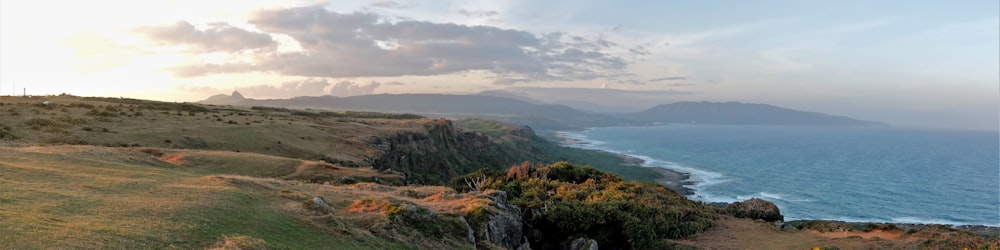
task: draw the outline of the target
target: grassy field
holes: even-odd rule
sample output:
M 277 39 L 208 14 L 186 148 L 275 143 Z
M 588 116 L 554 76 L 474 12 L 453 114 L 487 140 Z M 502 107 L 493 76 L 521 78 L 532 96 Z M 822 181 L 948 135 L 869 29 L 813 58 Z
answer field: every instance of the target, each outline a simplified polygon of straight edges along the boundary
M 372 216 L 385 220 L 384 215 L 338 212 L 319 216 L 301 205 L 310 197 L 321 196 L 342 209 L 355 200 L 373 197 L 407 201 L 448 214 L 462 213 L 453 200 L 423 201 L 402 195 L 416 192 L 371 191 L 346 184 L 362 181 L 376 181 L 387 184 L 401 183 L 401 176 L 365 168 L 341 166 L 358 164 L 378 152 L 362 142 L 369 137 L 422 129 L 428 121 L 410 116 L 380 116 L 372 113 L 321 114 L 313 111 L 191 105 L 115 98 L 109 99 L 64 96 L 44 98 L 0 98 L 0 245 L 2 249 L 65 248 L 177 248 L 181 249 L 260 245 L 280 249 L 405 249 L 438 247 L 453 248 L 461 245 L 394 239 L 392 234 L 372 235 L 390 225 L 370 223 Z M 336 160 L 333 164 L 318 159 Z
M 268 247 L 280 249 L 404 249 L 441 247 L 452 248 L 464 246 L 440 238 L 402 237 L 385 230 L 392 227 L 383 214 L 347 211 L 350 204 L 361 199 L 381 199 L 401 201 L 445 215 L 460 215 L 490 202 L 483 198 L 468 194 L 456 194 L 444 187 L 405 187 L 385 186 L 368 182 L 348 185 L 324 185 L 276 177 L 289 176 L 315 163 L 252 153 L 178 150 L 158 156 L 147 148 L 116 148 L 79 145 L 0 148 L 0 219 L 0 246 L 6 249 L 62 248 L 208 248 L 223 244 L 229 239 L 241 237 L 262 241 Z M 312 197 L 323 197 L 336 209 L 330 213 L 317 213 L 304 207 L 302 203 Z M 337 168 L 352 176 L 381 175 L 365 169 Z M 384 233 L 375 236 L 372 231 Z
M 102 248 L 131 249 L 471 249 L 465 230 L 456 226 L 457 218 L 481 210 L 491 202 L 481 194 L 462 193 L 440 186 L 399 186 L 405 178 L 395 171 L 380 172 L 367 167 L 365 160 L 381 152 L 365 140 L 404 132 L 425 131 L 435 120 L 405 115 L 385 115 L 370 113 L 324 113 L 320 111 L 200 105 L 115 98 L 86 98 L 64 96 L 43 98 L 0 97 L 0 249 Z M 807 231 L 783 232 L 771 224 L 724 218 L 718 226 L 687 240 L 675 241 L 681 247 L 762 249 L 840 246 L 848 248 L 932 246 L 982 243 L 980 238 L 943 229 L 901 235 L 897 238 L 844 237 Z M 608 153 L 566 148 L 524 134 L 514 126 L 488 121 L 456 121 L 458 127 L 486 135 L 510 146 L 525 145 L 533 146 L 532 159 L 545 162 L 565 160 L 624 175 L 633 180 L 651 181 L 655 175 L 646 169 L 622 166 L 626 161 Z M 413 224 L 398 214 L 410 207 L 432 219 Z M 322 197 L 331 207 L 318 209 L 312 199 Z
M 365 248 L 401 247 L 385 241 L 360 242 L 351 236 L 326 234 L 284 211 L 276 210 L 281 201 L 253 189 L 242 188 L 218 179 L 207 177 L 209 173 L 237 174 L 248 170 L 233 171 L 229 168 L 203 168 L 173 165 L 137 150 L 88 146 L 52 146 L 46 147 L 4 148 L 0 152 L 4 161 L 0 162 L 0 208 L 0 245 L 13 249 L 50 248 L 206 248 L 228 236 L 246 236 L 263 240 L 275 248 L 324 248 L 338 246 Z M 258 155 L 222 155 L 218 160 L 237 157 L 247 159 L 244 164 L 252 172 L 275 172 L 270 165 L 274 159 L 263 158 Z

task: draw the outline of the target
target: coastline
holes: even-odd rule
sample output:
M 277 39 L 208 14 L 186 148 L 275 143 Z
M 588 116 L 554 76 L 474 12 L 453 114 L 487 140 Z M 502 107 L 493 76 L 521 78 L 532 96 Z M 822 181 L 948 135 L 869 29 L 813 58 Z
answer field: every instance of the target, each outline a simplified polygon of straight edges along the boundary
M 616 155 L 624 160 L 623 167 L 638 167 L 650 169 L 661 175 L 657 178 L 655 178 L 655 182 L 684 196 L 690 196 L 695 194 L 694 189 L 687 186 L 696 184 L 690 180 L 690 174 L 660 167 L 647 166 L 645 160 L 639 157 L 622 153 L 605 150 L 597 148 L 586 147 L 587 145 L 594 146 L 589 142 L 567 136 L 567 134 L 574 132 L 566 131 L 558 131 L 553 134 L 559 140 L 556 142 L 562 146 L 601 151 Z
M 660 175 L 655 182 L 692 199 L 697 195 L 695 187 L 700 184 L 698 172 L 692 180 L 692 173 L 656 166 L 647 162 L 642 155 L 633 155 L 603 148 L 599 146 L 605 142 L 582 137 L 578 134 L 590 129 L 581 129 L 568 131 L 553 131 L 552 136 L 557 138 L 556 142 L 562 146 L 591 150 L 603 151 L 618 156 L 624 160 L 623 167 L 640 167 L 653 170 Z M 901 228 L 910 229 L 928 225 L 941 225 L 950 228 L 983 234 L 1000 235 L 1000 225 L 992 224 L 979 224 L 945 223 L 929 221 L 875 221 L 832 219 L 819 219 L 795 218 L 786 222 L 822 221 L 835 222 L 861 227 L 870 223 L 895 225 Z M 713 204 L 727 204 L 730 202 L 714 202 L 704 201 Z

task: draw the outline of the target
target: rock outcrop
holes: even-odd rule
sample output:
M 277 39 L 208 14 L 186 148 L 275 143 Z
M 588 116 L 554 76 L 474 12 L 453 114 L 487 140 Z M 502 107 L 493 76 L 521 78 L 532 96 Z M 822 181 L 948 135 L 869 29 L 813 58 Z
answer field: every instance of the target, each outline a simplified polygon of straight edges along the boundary
M 583 237 L 573 240 L 566 248 L 566 249 L 573 250 L 598 250 L 598 244 L 595 239 L 581 238 Z
M 328 213 L 334 210 L 332 207 L 323 197 L 316 196 L 303 202 L 303 206 L 311 210 L 322 213 Z
M 455 127 L 450 120 L 438 119 L 425 125 L 426 131 L 407 131 L 384 137 L 373 137 L 368 140 L 368 144 L 382 152 L 376 156 L 366 159 L 368 164 L 379 171 L 389 169 L 403 173 L 406 177 L 407 184 L 443 184 L 457 176 L 485 168 L 503 169 L 520 162 L 538 159 L 536 151 L 528 140 L 535 137 L 534 133 L 530 128 L 524 127 L 511 132 L 511 137 L 525 140 L 520 142 L 500 141 L 480 133 L 463 131 Z
M 521 209 L 508 203 L 508 197 L 506 192 L 491 190 L 484 193 L 492 202 L 487 211 L 487 219 L 479 228 L 476 233 L 478 239 L 509 249 L 516 249 L 527 243 L 523 235 L 523 225 Z

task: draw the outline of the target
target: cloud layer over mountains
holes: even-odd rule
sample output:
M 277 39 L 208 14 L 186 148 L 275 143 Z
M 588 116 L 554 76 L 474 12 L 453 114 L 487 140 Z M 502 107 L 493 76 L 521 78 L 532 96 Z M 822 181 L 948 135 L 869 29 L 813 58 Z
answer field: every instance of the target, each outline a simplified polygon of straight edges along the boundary
M 182 21 L 170 26 L 141 27 L 135 30 L 150 39 L 166 44 L 181 45 L 193 54 L 227 53 L 228 60 L 182 65 L 172 69 L 174 75 L 187 77 L 226 73 L 265 72 L 291 76 L 344 78 L 355 77 L 387 77 L 413 75 L 439 75 L 473 71 L 491 72 L 497 84 L 509 84 L 518 82 L 591 79 L 621 74 L 629 64 L 628 60 L 611 52 L 617 44 L 602 38 L 586 38 L 559 32 L 538 35 L 524 31 L 485 26 L 475 26 L 407 20 L 393 22 L 376 13 L 338 13 L 319 6 L 300 7 L 257 11 L 248 22 L 256 29 L 238 27 L 224 23 L 211 24 L 202 29 Z M 278 50 L 282 46 L 296 49 Z

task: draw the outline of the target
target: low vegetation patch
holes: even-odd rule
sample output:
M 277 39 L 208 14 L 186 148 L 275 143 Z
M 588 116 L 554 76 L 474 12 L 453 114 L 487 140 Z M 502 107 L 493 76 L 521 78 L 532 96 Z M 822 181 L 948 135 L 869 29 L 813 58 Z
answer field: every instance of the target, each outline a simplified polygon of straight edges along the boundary
M 724 211 L 734 217 L 768 221 L 768 222 L 781 221 L 785 218 L 781 215 L 778 207 L 772 203 L 759 198 L 753 198 L 748 200 L 740 202 L 735 202 L 727 206 Z
M 705 230 L 713 225 L 713 220 L 718 217 L 716 210 L 702 203 L 691 201 L 672 191 L 656 184 L 627 181 L 616 175 L 599 171 L 589 166 L 579 166 L 563 162 L 546 165 L 525 162 L 504 172 L 485 170 L 452 180 L 453 187 L 463 190 L 493 189 L 505 191 L 510 195 L 510 203 L 523 208 L 526 233 L 532 246 L 544 249 L 557 248 L 568 238 L 584 237 L 594 239 L 602 246 L 620 246 L 625 249 L 646 249 L 667 247 L 670 243 L 664 239 L 681 239 Z

